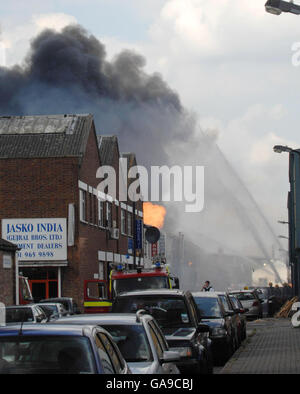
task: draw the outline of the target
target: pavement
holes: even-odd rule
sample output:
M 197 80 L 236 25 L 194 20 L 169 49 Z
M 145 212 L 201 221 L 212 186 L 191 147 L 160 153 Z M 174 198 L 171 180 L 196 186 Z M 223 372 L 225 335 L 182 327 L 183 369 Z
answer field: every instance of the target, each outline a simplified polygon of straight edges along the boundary
M 300 328 L 293 328 L 290 319 L 283 319 L 267 318 L 247 323 L 247 338 L 233 355 L 223 368 L 216 368 L 214 373 L 219 374 L 300 374 Z

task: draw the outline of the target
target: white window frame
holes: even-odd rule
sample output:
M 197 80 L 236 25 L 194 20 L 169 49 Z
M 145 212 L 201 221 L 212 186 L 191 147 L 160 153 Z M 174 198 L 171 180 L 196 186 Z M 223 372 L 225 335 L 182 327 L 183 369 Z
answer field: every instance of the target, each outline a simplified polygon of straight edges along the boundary
M 133 235 L 133 227 L 132 229 L 133 216 L 131 212 L 127 212 L 127 232 L 128 236 L 132 237 Z
M 106 215 L 107 227 L 112 227 L 112 203 L 111 203 L 107 201 L 106 204 Z
M 105 227 L 104 218 L 104 201 L 100 199 L 98 199 L 98 226 L 103 228 Z
M 126 235 L 126 213 L 125 209 L 121 208 L 121 234 Z
M 87 204 L 86 206 L 87 200 L 87 192 L 84 190 L 80 189 L 79 191 L 80 197 L 80 221 L 87 223 L 86 218 L 86 210 Z

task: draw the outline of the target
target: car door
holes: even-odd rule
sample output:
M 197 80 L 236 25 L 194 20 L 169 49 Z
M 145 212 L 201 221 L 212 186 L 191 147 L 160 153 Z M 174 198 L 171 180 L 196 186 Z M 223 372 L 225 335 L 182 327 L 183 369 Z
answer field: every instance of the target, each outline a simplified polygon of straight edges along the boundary
M 169 348 L 165 338 L 161 330 L 155 320 L 151 320 L 153 321 L 149 321 L 149 328 L 152 339 L 155 343 L 155 347 L 159 348 L 160 359 L 161 358 L 163 357 L 163 352 L 169 350 Z M 155 373 L 168 374 L 175 374 L 179 373 L 179 371 L 174 363 L 160 363 L 158 359 L 158 371 Z M 156 337 L 156 339 L 153 338 Z

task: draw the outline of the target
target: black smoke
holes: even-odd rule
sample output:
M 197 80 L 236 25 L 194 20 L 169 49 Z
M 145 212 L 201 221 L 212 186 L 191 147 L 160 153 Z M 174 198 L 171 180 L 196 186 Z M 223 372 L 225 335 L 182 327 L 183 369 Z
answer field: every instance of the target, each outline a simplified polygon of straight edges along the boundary
M 145 71 L 146 62 L 143 56 L 128 50 L 123 51 L 112 60 L 108 62 L 104 45 L 96 38 L 78 25 L 66 26 L 61 32 L 46 29 L 32 41 L 30 51 L 27 56 L 23 67 L 17 66 L 10 69 L 0 67 L 0 114 L 5 115 L 27 115 L 69 113 L 94 113 L 97 131 L 103 134 L 118 134 L 120 142 L 123 151 L 135 151 L 139 159 L 148 165 L 160 161 L 159 165 L 167 162 L 167 154 L 163 148 L 173 139 L 186 138 L 192 133 L 194 125 L 192 117 L 185 113 L 178 94 L 171 89 L 157 72 L 149 76 Z
M 23 65 L 10 68 L 0 68 L 0 115 L 28 115 L 74 113 L 93 113 L 98 134 L 118 135 L 121 152 L 135 152 L 140 165 L 205 165 L 205 206 L 202 212 L 193 215 L 184 213 L 183 205 L 167 206 L 167 229 L 169 233 L 183 231 L 191 238 L 197 247 L 207 249 L 211 237 L 212 241 L 211 252 L 219 248 L 237 251 L 243 257 L 248 255 L 268 257 L 257 241 L 259 237 L 268 247 L 276 243 L 274 236 L 266 226 L 261 214 L 247 193 L 243 188 L 239 179 L 225 161 L 215 142 L 215 134 L 199 132 L 195 116 L 185 110 L 177 93 L 171 89 L 158 73 L 148 74 L 145 70 L 146 61 L 143 56 L 131 51 L 123 51 L 110 61 L 107 59 L 105 47 L 100 41 L 81 27 L 76 25 L 66 27 L 60 32 L 45 30 L 32 41 L 30 50 Z M 193 270 L 210 263 L 197 249 L 199 261 L 194 261 Z

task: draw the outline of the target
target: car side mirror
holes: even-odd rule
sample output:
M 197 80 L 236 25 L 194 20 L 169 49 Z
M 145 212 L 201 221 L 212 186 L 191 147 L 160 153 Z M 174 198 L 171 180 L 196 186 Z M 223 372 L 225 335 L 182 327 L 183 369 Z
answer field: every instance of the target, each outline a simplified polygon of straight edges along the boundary
M 42 316 L 37 316 L 36 319 L 37 322 L 40 323 L 42 322 L 43 318 Z M 47 320 L 48 320 L 48 319 L 47 318 Z
M 179 353 L 174 351 L 167 351 L 165 350 L 161 359 L 161 363 L 168 363 L 177 362 L 179 361 L 181 357 Z
M 199 324 L 198 324 L 197 328 L 197 332 L 200 333 L 209 333 L 210 331 L 210 327 L 206 324 L 201 323 Z

